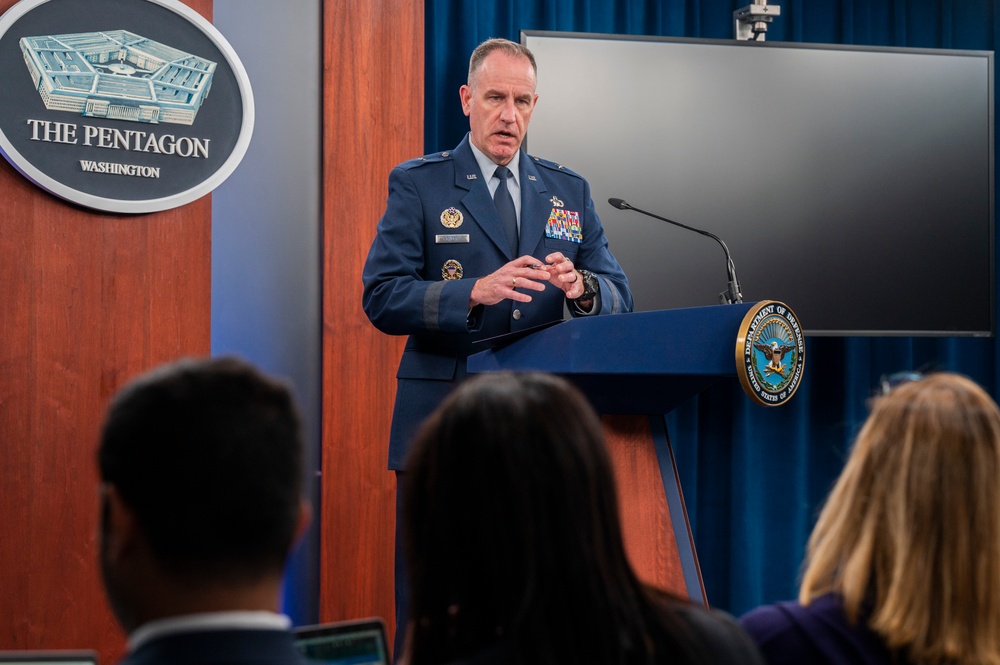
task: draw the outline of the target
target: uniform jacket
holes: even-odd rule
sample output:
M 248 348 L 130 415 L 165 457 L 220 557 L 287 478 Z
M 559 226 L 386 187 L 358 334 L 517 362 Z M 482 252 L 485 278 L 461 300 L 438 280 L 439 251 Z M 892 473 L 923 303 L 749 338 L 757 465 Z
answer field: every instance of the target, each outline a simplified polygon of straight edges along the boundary
M 632 298 L 625 274 L 610 250 L 586 180 L 560 165 L 521 153 L 519 178 L 521 197 L 519 248 L 509 247 L 486 182 L 472 151 L 468 135 L 456 149 L 404 162 L 391 171 L 386 211 L 380 221 L 363 272 L 365 314 L 378 329 L 388 334 L 409 335 L 397 374 L 398 384 L 390 442 L 389 468 L 402 469 L 407 445 L 417 426 L 466 374 L 466 356 L 490 347 L 475 342 L 562 319 L 566 310 L 563 290 L 551 284 L 542 292 L 527 292 L 534 298 L 529 304 L 506 300 L 493 306 L 468 309 L 474 282 L 521 255 L 531 255 L 544 264 L 544 256 L 559 250 L 578 267 L 597 274 L 600 284 L 600 314 L 632 311 Z

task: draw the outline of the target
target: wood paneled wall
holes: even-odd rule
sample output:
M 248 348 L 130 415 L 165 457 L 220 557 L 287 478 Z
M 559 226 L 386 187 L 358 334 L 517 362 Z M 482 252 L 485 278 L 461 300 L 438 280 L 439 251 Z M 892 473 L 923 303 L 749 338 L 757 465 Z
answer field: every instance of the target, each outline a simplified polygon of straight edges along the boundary
M 211 202 L 208 196 L 176 210 L 141 216 L 103 215 L 75 207 L 43 192 L 0 159 L 0 649 L 98 649 L 103 663 L 113 663 L 121 655 L 125 641 L 105 602 L 98 569 L 96 444 L 107 400 L 128 378 L 163 361 L 187 355 L 207 355 L 210 343 L 210 286 Z M 188 4 L 211 19 L 212 0 L 186 0 Z M 0 11 L 6 11 L 15 0 L 0 0 Z
M 378 220 L 385 208 L 388 173 L 395 164 L 423 153 L 423 38 L 424 4 L 421 0 L 325 0 L 323 21 L 324 85 L 323 141 L 324 197 L 323 414 L 322 437 L 321 565 L 320 619 L 326 621 L 373 615 L 383 617 L 393 633 L 393 562 L 395 478 L 387 469 L 387 444 L 395 384 L 395 372 L 405 339 L 389 337 L 374 329 L 361 308 L 361 272 Z

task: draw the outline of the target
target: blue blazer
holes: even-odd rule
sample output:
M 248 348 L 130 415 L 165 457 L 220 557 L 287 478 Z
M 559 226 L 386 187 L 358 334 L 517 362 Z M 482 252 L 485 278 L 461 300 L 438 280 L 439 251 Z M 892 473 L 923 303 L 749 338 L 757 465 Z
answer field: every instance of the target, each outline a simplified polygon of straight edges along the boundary
M 215 665 L 307 665 L 307 661 L 295 646 L 293 634 L 289 631 L 275 630 L 241 630 L 230 629 L 197 631 L 166 635 L 142 644 L 137 650 L 126 655 L 118 665 L 196 665 L 200 663 Z
M 363 273 L 363 307 L 371 322 L 384 333 L 409 336 L 397 373 L 398 385 L 390 436 L 389 469 L 402 469 L 410 440 L 421 422 L 466 375 L 466 357 L 490 347 L 474 342 L 562 319 L 566 310 L 563 290 L 549 284 L 543 292 L 530 292 L 534 300 L 528 304 L 507 300 L 489 307 L 480 306 L 468 311 L 473 282 L 521 255 L 531 255 L 544 264 L 544 256 L 559 250 L 578 267 L 597 274 L 600 285 L 600 314 L 630 312 L 633 305 L 627 278 L 610 250 L 586 180 L 560 165 L 521 153 L 519 171 L 521 202 L 519 248 L 509 247 L 495 206 L 466 136 L 457 148 L 401 163 L 390 172 L 387 206 L 370 249 Z

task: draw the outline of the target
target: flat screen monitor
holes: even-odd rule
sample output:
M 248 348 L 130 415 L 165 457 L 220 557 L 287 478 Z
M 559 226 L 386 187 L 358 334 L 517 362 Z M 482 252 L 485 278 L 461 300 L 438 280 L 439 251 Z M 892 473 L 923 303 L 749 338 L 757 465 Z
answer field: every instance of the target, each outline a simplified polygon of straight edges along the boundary
M 746 302 L 773 299 L 789 304 L 810 335 L 911 336 L 992 336 L 994 329 L 994 234 L 993 57 L 991 52 L 656 38 L 553 32 L 524 32 L 521 39 L 537 57 L 539 98 L 526 139 L 528 153 L 559 162 L 587 178 L 613 252 L 629 276 L 637 311 L 717 304 L 727 284 L 725 253 L 717 241 L 632 211 L 613 208 L 607 199 L 617 197 L 640 209 L 717 235 L 729 247 Z

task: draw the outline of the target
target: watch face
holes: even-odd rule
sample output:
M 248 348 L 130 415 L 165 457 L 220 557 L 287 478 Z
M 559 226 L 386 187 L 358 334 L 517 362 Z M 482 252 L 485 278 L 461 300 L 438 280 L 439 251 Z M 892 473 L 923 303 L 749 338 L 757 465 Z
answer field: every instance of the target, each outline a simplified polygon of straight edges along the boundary
M 580 272 L 584 281 L 584 293 L 579 297 L 574 300 L 583 301 L 591 299 L 599 292 L 599 285 L 597 277 L 589 271 L 581 270 Z
M 588 291 L 593 290 L 595 294 L 599 289 L 598 278 L 593 274 L 588 272 L 587 277 L 586 283 Z

